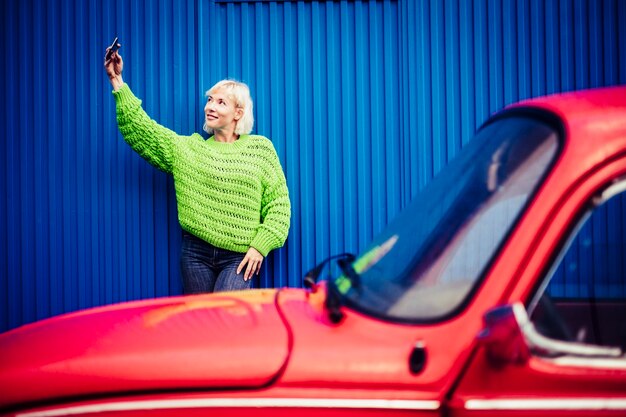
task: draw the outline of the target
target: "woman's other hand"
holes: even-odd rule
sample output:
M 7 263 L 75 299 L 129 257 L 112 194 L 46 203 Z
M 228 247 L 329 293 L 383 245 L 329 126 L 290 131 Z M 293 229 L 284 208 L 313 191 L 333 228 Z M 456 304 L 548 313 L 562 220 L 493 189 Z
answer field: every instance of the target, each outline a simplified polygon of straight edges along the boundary
M 116 50 L 109 54 L 111 47 L 108 47 L 105 52 L 105 59 L 104 64 L 105 70 L 114 89 L 116 91 L 122 86 L 123 82 L 122 77 L 123 65 L 123 61 L 121 56 L 117 50 Z M 122 45 L 118 43 L 118 49 Z
M 252 278 L 255 273 L 258 275 L 260 272 L 261 266 L 264 258 L 262 254 L 252 247 L 250 247 L 247 252 L 244 258 L 237 268 L 237 275 L 245 268 L 244 279 L 246 281 Z

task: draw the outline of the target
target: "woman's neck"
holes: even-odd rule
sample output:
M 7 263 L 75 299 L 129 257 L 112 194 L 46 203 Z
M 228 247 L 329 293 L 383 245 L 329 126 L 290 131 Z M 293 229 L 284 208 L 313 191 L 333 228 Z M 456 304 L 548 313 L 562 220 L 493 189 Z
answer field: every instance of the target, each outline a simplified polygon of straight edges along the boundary
M 214 131 L 214 140 L 218 142 L 232 143 L 236 141 L 239 137 L 239 135 L 234 132 L 234 129 L 230 130 L 231 129 L 227 130 Z

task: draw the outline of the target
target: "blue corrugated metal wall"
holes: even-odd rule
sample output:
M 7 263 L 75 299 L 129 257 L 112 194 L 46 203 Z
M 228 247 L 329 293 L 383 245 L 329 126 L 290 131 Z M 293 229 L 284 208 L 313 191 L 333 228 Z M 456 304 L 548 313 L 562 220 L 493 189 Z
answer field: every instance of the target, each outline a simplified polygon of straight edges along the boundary
M 397 140 L 387 141 L 386 136 L 398 137 L 399 111 L 397 3 L 391 1 L 345 2 L 307 2 L 220 4 L 200 1 L 199 32 L 207 34 L 200 42 L 199 68 L 200 86 L 207 88 L 222 77 L 234 77 L 250 84 L 256 107 L 256 131 L 272 138 L 285 169 L 293 205 L 292 225 L 286 248 L 274 254 L 272 270 L 263 274 L 262 286 L 300 286 L 303 272 L 328 255 L 345 249 L 356 250 L 371 239 L 373 230 L 379 230 L 399 207 L 398 162 L 400 158 Z
M 178 269 L 180 234 L 171 179 L 146 164 L 123 143 L 115 125 L 113 100 L 102 67 L 103 49 L 116 34 L 121 38 L 126 79 L 153 118 L 181 133 L 201 131 L 204 91 L 221 78 L 234 77 L 249 83 L 255 101 L 256 131 L 273 139 L 287 176 L 293 204 L 293 224 L 286 247 L 271 254 L 258 286 L 300 286 L 303 272 L 331 253 L 360 250 L 457 152 L 490 113 L 518 99 L 559 91 L 626 83 L 626 3 L 618 0 L 529 0 L 221 2 L 206 0 L 142 0 L 105 2 L 100 0 L 6 0 L 1 4 L 6 65 L 0 66 L 6 105 L 0 116 L 4 137 L 0 181 L 0 331 L 66 311 L 119 301 L 181 293 Z

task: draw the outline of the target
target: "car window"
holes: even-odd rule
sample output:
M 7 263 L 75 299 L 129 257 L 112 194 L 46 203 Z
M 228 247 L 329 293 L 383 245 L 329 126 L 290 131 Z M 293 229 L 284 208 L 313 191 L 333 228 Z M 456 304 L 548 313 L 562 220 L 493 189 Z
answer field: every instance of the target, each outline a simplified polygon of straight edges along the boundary
M 541 296 L 536 297 L 530 308 L 532 321 L 539 332 L 551 338 L 605 346 L 614 346 L 626 348 L 626 238 L 624 234 L 626 230 L 626 193 L 622 192 L 603 201 L 600 205 L 592 204 L 593 208 L 573 233 L 566 248 L 553 267 Z M 619 183 L 626 185 L 626 180 Z
M 548 172 L 559 153 L 559 131 L 552 121 L 525 114 L 512 113 L 484 127 L 470 143 L 436 178 L 415 197 L 413 201 L 372 243 L 354 262 L 355 282 L 342 274 L 333 281 L 346 303 L 357 310 L 389 321 L 420 323 L 442 320 L 459 311 L 477 286 L 489 265 Z

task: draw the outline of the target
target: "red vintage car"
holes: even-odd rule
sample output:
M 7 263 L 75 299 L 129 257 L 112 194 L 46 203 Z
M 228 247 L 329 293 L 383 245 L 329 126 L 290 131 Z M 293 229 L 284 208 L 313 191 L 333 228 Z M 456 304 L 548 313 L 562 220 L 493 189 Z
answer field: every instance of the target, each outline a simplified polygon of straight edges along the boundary
M 544 97 L 513 105 L 491 118 L 450 165 L 442 171 L 361 255 L 340 254 L 325 261 L 307 274 L 308 289 L 273 289 L 147 300 L 92 309 L 37 322 L 0 335 L 0 413 L 7 416 L 44 417 L 74 415 L 105 416 L 223 415 L 308 416 L 352 415 L 435 416 L 626 415 L 626 238 L 626 86 Z M 325 264 L 328 279 L 317 283 Z

